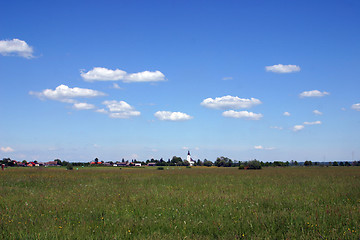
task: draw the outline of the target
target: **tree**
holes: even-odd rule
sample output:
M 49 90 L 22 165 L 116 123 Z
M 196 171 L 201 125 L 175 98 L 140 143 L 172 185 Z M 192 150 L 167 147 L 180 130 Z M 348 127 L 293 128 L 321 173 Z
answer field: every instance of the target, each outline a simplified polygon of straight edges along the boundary
M 254 170 L 258 170 L 262 168 L 260 161 L 259 161 L 255 159 L 244 163 L 244 165 L 241 164 L 239 167 L 239 169 L 245 169 Z
M 233 162 L 232 161 L 232 160 L 226 157 L 221 156 L 223 157 L 218 157 L 215 162 L 214 165 L 218 167 L 231 167 Z
M 312 166 L 312 162 L 307 160 L 307 161 L 304 162 L 304 166 Z
M 173 157 L 170 162 L 171 162 L 171 164 L 179 166 L 181 166 L 183 162 L 181 158 L 176 156 L 173 156 Z
M 54 160 L 57 164 L 58 165 L 62 165 L 62 161 L 60 159 L 56 159 Z
M 214 164 L 212 162 L 207 160 L 208 159 L 204 159 L 204 163 L 203 161 L 204 166 L 210 167 Z
M 338 164 L 335 160 L 332 165 L 333 166 L 338 166 Z

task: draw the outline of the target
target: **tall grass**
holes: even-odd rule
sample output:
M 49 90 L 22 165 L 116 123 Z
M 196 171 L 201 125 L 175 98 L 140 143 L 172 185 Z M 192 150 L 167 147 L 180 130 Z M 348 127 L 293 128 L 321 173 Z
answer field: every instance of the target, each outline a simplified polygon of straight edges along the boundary
M 63 168 L 42 169 L 18 168 L 7 169 L 0 173 L 0 239 L 185 239 L 355 239 L 360 239 L 360 168 L 355 167 L 319 168 L 268 168 L 258 171 L 242 171 L 235 168 L 217 168 L 195 167 L 191 168 L 165 167 L 164 171 L 158 171 L 155 167 L 143 169 L 89 168 L 67 171 Z

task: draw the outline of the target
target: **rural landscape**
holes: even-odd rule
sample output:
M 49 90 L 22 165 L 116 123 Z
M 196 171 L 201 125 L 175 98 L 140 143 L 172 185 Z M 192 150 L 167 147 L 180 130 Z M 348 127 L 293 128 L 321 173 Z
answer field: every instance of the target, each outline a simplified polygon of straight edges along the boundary
M 177 239 L 187 240 L 240 239 L 360 240 L 360 0 L 221 0 L 102 0 L 51 1 L 2 0 L 0 7 L 0 240 L 20 240 Z
M 1 201 L 0 238 L 5 239 L 360 239 L 360 167 L 330 166 L 314 166 L 264 167 L 259 170 L 243 170 L 236 167 L 208 167 L 204 166 L 188 167 L 171 166 L 165 167 L 121 167 L 90 166 L 71 170 L 61 167 L 9 167 L 0 172 L 1 186 Z

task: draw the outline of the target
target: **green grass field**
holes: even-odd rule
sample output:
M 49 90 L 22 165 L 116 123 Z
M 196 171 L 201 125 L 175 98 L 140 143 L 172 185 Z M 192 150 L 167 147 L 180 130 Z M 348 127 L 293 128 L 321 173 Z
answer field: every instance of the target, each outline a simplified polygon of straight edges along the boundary
M 167 167 L 162 171 L 152 168 L 105 168 L 97 167 L 68 171 L 63 168 L 10 168 L 0 172 L 0 239 L 7 239 L 234 239 L 360 239 L 360 167 L 310 167 L 266 168 L 255 171 L 238 170 L 237 168 L 195 167 L 189 168 Z

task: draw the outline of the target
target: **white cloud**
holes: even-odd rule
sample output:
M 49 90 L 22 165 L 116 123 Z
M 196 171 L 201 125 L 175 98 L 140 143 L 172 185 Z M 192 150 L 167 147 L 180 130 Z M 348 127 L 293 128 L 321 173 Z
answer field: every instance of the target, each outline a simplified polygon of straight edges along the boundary
M 314 110 L 313 113 L 316 115 L 323 115 L 323 113 L 318 110 Z
M 189 147 L 182 147 L 183 150 L 189 150 Z
M 232 80 L 234 78 L 232 77 L 224 77 L 221 79 L 225 81 L 228 80 Z
M 113 70 L 101 67 L 94 67 L 93 69 L 87 72 L 81 71 L 81 77 L 86 81 L 92 82 L 93 81 L 118 81 L 120 80 L 127 83 L 134 82 L 152 82 L 165 81 L 165 75 L 159 71 L 152 72 L 150 71 L 146 71 L 135 73 L 128 73 L 125 71 L 119 69 Z
M 357 111 L 360 111 L 360 103 L 355 103 L 357 104 L 354 104 L 350 107 L 353 109 Z
M 152 72 L 150 71 L 145 71 L 143 72 L 128 74 L 125 79 L 124 82 L 152 82 L 165 81 L 165 75 L 159 71 Z
M 113 83 L 113 88 L 116 89 L 122 89 L 117 83 Z
M 222 113 L 222 114 L 224 117 L 237 118 L 244 118 L 250 120 L 258 120 L 262 118 L 263 116 L 263 115 L 259 113 L 255 113 L 246 111 L 238 111 L 230 110 Z
M 303 122 L 303 125 L 299 125 L 295 125 L 292 130 L 296 132 L 304 129 L 305 127 L 304 125 L 319 125 L 323 123 L 320 121 L 315 121 L 313 122 Z
M 102 108 L 103 109 L 96 109 L 95 112 L 107 114 L 108 112 L 108 111 Z
M 192 119 L 193 117 L 185 113 L 179 112 L 162 111 L 158 111 L 153 115 L 160 120 L 165 121 L 183 121 Z
M 112 118 L 127 119 L 131 117 L 139 116 L 142 114 L 138 111 L 123 111 L 121 112 L 117 112 L 111 113 L 110 112 L 109 117 Z
M 323 91 L 325 92 L 321 92 L 317 90 L 312 90 L 310 91 L 306 91 L 302 92 L 299 96 L 302 98 L 307 97 L 322 97 L 330 94 L 330 93 Z
M 5 153 L 15 152 L 14 151 L 14 149 L 8 146 L 9 147 L 1 147 L 0 150 Z
M 289 65 L 277 64 L 279 65 L 267 66 L 265 67 L 266 71 L 270 72 L 281 73 L 285 73 L 298 72 L 300 71 L 300 67 L 296 65 Z
M 12 39 L 14 40 L 1 40 L 0 43 L 0 54 L 4 56 L 10 56 L 17 55 L 28 59 L 33 58 L 33 48 L 28 45 L 25 41 L 17 39 Z
M 119 101 L 114 100 L 110 101 L 104 101 L 103 103 L 109 110 L 109 117 L 112 118 L 116 118 L 125 119 L 136 116 L 140 116 L 142 114 L 138 111 L 137 111 L 130 105 L 124 101 Z M 97 112 L 103 112 L 103 113 L 107 110 L 100 110 Z
M 201 105 L 207 107 L 207 108 L 222 109 L 235 109 L 246 108 L 250 108 L 257 105 L 263 103 L 259 100 L 254 98 L 249 99 L 241 98 L 234 96 L 226 95 L 228 96 L 218 97 L 214 99 L 210 98 L 204 99 L 201 103 Z
M 269 128 L 281 130 L 284 128 L 282 127 L 276 126 L 272 126 Z
M 293 131 L 297 132 L 298 131 L 302 130 L 306 127 L 302 125 L 296 125 L 293 127 Z
M 74 103 L 73 107 L 78 110 L 87 110 L 94 109 L 95 107 L 95 105 L 86 103 Z
M 284 112 L 283 115 L 286 116 L 290 116 L 292 115 L 288 112 Z
M 50 89 L 46 89 L 41 92 L 34 92 L 30 91 L 29 94 L 34 95 L 40 98 L 41 99 L 47 99 L 59 101 L 64 102 L 73 103 L 77 102 L 72 98 L 85 98 L 101 96 L 105 96 L 106 94 L 102 92 L 90 89 L 80 88 L 77 87 L 71 88 L 65 85 L 60 85 L 54 90 Z
M 276 148 L 272 147 L 264 147 L 260 145 L 256 146 L 254 146 L 254 149 L 261 150 L 273 150 Z
M 305 122 L 302 124 L 307 125 L 318 125 L 323 123 L 320 121 L 315 121 L 313 122 Z

